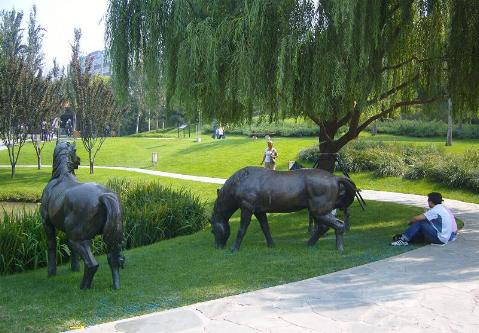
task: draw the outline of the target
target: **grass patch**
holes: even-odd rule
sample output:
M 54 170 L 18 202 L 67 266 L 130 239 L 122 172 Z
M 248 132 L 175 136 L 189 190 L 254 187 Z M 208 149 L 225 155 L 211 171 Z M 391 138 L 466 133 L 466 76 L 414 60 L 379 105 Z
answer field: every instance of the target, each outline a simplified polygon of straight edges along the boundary
M 202 143 L 196 143 L 192 138 L 164 140 L 160 139 L 137 138 L 125 137 L 107 139 L 96 159 L 95 164 L 109 166 L 126 166 L 203 176 L 219 177 L 226 178 L 242 167 L 252 165 L 260 165 L 266 145 L 265 139 L 253 140 L 243 136 L 229 136 L 224 140 L 214 140 L 206 135 L 202 135 Z M 279 153 L 277 168 L 283 170 L 287 169 L 289 160 L 295 160 L 299 151 L 304 147 L 310 146 L 318 141 L 314 138 L 272 138 Z M 32 145 L 26 145 L 22 151 L 18 163 L 20 165 L 31 165 L 36 164 L 36 157 Z M 53 155 L 54 143 L 49 143 L 45 148 L 42 156 L 44 164 L 51 164 Z M 88 165 L 88 159 L 87 154 L 80 142 L 77 140 L 77 151 L 83 165 Z M 151 152 L 158 152 L 158 165 L 154 168 L 151 163 Z M 0 151 L 0 164 L 8 164 L 8 154 L 4 151 Z M 24 169 L 18 168 L 17 175 L 22 173 Z
M 70 272 L 67 265 L 60 266 L 56 278 L 47 278 L 46 269 L 0 277 L 0 332 L 47 332 L 65 330 L 75 326 L 89 325 L 194 303 L 312 277 L 371 262 L 407 251 L 416 247 L 392 248 L 388 244 L 392 235 L 403 231 L 408 217 L 419 213 L 422 209 L 387 203 L 368 202 L 368 209 L 363 213 L 355 204 L 352 210 L 351 231 L 345 235 L 345 252 L 341 255 L 335 249 L 334 233 L 330 232 L 313 248 L 306 248 L 308 218 L 306 212 L 270 215 L 271 231 L 277 245 L 272 250 L 266 247 L 264 238 L 256 221 L 251 224 L 239 253 L 233 255 L 227 250 L 215 250 L 210 230 L 157 243 L 152 245 L 126 251 L 126 268 L 121 271 L 122 289 L 115 291 L 110 290 L 111 278 L 105 256 L 99 257 L 100 268 L 95 278 L 93 289 L 88 291 L 79 291 L 79 284 L 82 274 Z M 232 235 L 235 235 L 239 224 L 237 214 L 232 220 Z M 234 238 L 230 238 L 228 245 L 232 244 Z

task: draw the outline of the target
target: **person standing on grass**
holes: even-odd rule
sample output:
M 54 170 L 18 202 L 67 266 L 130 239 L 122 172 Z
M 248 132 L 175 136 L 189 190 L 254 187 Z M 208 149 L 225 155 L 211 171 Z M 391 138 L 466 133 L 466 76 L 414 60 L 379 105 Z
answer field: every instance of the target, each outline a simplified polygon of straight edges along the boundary
M 428 204 L 430 209 L 423 214 L 414 217 L 407 223 L 410 225 L 402 235 L 399 235 L 395 241 L 390 244 L 393 246 L 407 246 L 411 242 L 416 242 L 419 240 L 423 240 L 429 243 L 444 245 L 450 241 L 455 240 L 455 232 L 457 232 L 457 225 L 451 211 L 442 204 L 443 200 L 441 194 L 437 192 L 428 193 Z
M 273 148 L 273 144 L 272 140 L 268 140 L 267 145 L 267 147 L 263 156 L 263 159 L 260 164 L 261 166 L 264 162 L 264 167 L 268 169 L 275 170 L 276 166 L 276 158 L 278 154 L 275 148 Z

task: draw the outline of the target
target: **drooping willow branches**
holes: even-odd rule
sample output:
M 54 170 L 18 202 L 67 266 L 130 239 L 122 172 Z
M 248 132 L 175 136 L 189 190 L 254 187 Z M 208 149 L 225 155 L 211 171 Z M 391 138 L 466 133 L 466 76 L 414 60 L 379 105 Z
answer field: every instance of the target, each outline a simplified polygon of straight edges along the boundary
M 165 85 L 168 103 L 179 105 L 191 113 L 200 111 L 207 117 L 229 122 L 250 119 L 254 113 L 274 119 L 289 116 L 308 117 L 321 127 L 322 152 L 336 152 L 370 122 L 405 106 L 427 104 L 451 97 L 457 116 L 477 113 L 479 103 L 477 91 L 479 79 L 478 65 L 479 7 L 475 1 L 459 0 L 358 0 L 354 1 L 320 0 L 316 3 L 311 0 L 228 0 L 220 1 L 198 0 L 110 0 L 107 37 L 117 91 L 123 96 L 128 95 L 128 74 L 131 67 L 144 66 L 152 104 L 159 84 Z M 344 137 L 336 137 L 340 126 L 348 126 Z

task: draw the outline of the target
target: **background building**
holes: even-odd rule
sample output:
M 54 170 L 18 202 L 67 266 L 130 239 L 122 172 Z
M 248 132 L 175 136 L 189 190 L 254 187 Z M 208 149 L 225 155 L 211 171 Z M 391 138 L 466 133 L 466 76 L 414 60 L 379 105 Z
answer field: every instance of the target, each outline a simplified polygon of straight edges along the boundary
M 85 56 L 81 56 L 80 59 L 82 69 L 86 68 L 85 67 L 85 62 L 88 57 L 90 57 L 93 59 L 91 69 L 91 73 L 94 74 L 111 77 L 110 65 L 110 61 L 106 55 L 104 51 L 99 51 L 92 52 Z

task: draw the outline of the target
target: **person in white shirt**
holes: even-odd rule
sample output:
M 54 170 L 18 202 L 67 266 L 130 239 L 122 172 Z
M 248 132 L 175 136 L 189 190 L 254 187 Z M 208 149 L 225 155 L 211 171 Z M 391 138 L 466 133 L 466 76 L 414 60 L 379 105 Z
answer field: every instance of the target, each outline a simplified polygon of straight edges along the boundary
M 275 170 L 276 166 L 276 158 L 278 154 L 275 148 L 273 148 L 273 142 L 270 140 L 268 140 L 267 145 L 267 147 L 263 156 L 263 159 L 260 164 L 261 165 L 262 165 L 264 161 L 264 167 L 268 169 Z
M 437 192 L 428 193 L 428 204 L 430 209 L 423 214 L 418 215 L 411 219 L 408 224 L 410 225 L 404 233 L 395 241 L 390 244 L 393 246 L 407 246 L 412 239 L 422 238 L 427 242 L 437 244 L 447 244 L 449 240 L 453 240 L 452 233 L 457 230 L 455 220 L 451 212 L 442 204 L 443 200 L 441 194 Z

